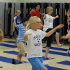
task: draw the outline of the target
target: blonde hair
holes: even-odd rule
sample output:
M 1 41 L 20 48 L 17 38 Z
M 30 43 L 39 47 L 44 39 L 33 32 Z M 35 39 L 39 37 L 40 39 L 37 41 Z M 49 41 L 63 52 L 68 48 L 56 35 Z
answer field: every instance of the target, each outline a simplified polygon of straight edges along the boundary
M 18 12 L 19 13 L 21 14 L 21 11 L 20 10 L 16 10 L 15 14 L 16 16 Z
M 31 16 L 26 27 L 26 31 L 27 30 L 31 29 L 31 24 L 38 22 L 41 22 L 41 19 L 40 18 L 36 16 L 32 16 L 32 18 Z
M 47 13 L 51 10 L 52 10 L 54 9 L 50 6 L 46 8 L 46 13 Z

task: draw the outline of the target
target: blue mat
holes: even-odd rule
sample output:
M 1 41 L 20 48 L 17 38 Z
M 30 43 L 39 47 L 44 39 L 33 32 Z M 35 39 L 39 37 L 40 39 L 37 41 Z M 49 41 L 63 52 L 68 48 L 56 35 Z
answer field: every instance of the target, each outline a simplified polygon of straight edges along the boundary
M 17 55 L 19 53 L 16 51 L 4 51 L 4 53 L 12 54 Z
M 52 67 L 48 65 L 44 65 L 46 66 L 48 70 L 68 70 L 66 69 L 59 68 L 55 67 Z
M 8 63 L 11 63 L 12 65 L 12 58 L 8 58 L 6 57 L 0 56 L 0 61 Z M 15 59 L 16 64 L 21 64 L 19 61 Z M 29 62 L 23 61 L 24 63 L 28 63 Z
M 17 55 L 19 53 L 16 51 L 4 51 L 4 53 L 12 54 Z M 46 59 L 43 55 L 43 60 L 49 60 L 47 59 Z M 25 58 L 27 55 L 27 53 L 25 53 Z M 53 59 L 55 58 L 50 58 Z
M 16 46 L 15 45 L 11 45 L 2 43 L 1 45 L 0 43 L 0 46 L 3 46 L 12 48 L 16 48 Z
M 11 43 L 15 43 L 15 41 L 5 41 L 3 42 Z
M 70 67 L 70 61 L 66 60 L 67 61 L 57 62 L 57 63 L 65 65 L 69 65 Z
M 0 68 L 3 68 L 1 65 Z
M 69 49 L 59 48 L 55 47 L 51 47 L 50 49 L 59 50 L 63 51 L 67 51 Z M 42 47 L 45 48 L 47 47 Z
M 12 54 L 15 55 L 16 55 L 20 52 L 14 51 L 4 51 L 4 53 Z M 27 54 L 26 52 L 24 56 L 25 56 L 26 58 Z
M 50 54 L 62 55 L 63 56 L 68 56 L 67 53 L 57 52 L 53 51 L 49 51 Z M 41 51 L 45 53 L 46 51 L 47 50 L 43 50 Z

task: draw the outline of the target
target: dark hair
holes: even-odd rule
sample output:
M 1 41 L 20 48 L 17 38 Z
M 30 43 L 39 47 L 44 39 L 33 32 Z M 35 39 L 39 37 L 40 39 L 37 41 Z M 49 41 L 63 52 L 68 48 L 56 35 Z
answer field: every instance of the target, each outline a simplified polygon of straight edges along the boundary
M 40 6 L 40 4 L 36 4 L 35 6 L 35 10 L 38 5 Z
M 28 18 L 23 18 L 22 20 L 22 24 L 23 23 L 29 20 Z

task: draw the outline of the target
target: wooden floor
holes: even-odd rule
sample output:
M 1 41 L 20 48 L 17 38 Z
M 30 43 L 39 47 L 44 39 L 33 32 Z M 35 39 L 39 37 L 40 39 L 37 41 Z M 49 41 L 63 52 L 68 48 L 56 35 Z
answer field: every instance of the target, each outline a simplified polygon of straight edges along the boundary
M 23 57 L 22 60 L 26 63 L 22 64 L 17 61 L 17 57 L 18 51 L 17 47 L 14 46 L 14 39 L 6 39 L 5 37 L 4 42 L 0 43 L 0 70 L 31 70 L 31 66 L 26 57 Z M 57 45 L 56 44 L 52 44 L 52 46 L 55 46 L 51 48 L 49 54 L 49 55 L 51 58 L 51 60 L 48 60 L 43 57 L 44 60 L 43 62 L 44 64 L 48 69 L 49 70 L 70 70 L 70 58 L 67 54 L 68 45 L 64 45 L 61 47 L 57 47 Z M 45 46 L 44 48 L 45 44 L 43 44 L 43 55 L 44 57 L 45 51 Z M 12 64 L 13 60 L 14 57 L 16 64 Z

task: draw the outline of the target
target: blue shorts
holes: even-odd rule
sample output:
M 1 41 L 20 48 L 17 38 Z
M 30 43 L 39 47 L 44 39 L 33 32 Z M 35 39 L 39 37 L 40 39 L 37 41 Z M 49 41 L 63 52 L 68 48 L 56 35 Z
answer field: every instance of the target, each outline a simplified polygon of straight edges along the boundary
M 46 66 L 43 65 L 43 61 L 42 57 L 35 57 L 31 58 L 28 58 L 29 63 L 30 62 L 32 66 L 32 70 L 40 70 L 44 67 Z

